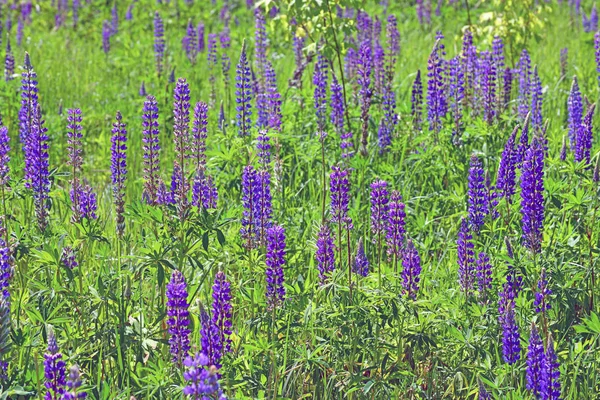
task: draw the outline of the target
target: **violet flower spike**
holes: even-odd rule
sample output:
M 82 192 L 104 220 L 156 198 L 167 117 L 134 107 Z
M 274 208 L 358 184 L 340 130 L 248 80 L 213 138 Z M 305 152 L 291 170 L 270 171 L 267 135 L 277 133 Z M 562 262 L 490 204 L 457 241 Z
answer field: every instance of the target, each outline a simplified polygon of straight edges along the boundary
M 245 137 L 251 134 L 249 131 L 252 124 L 251 118 L 252 114 L 252 108 L 251 101 L 252 97 L 251 74 L 246 54 L 246 47 L 244 42 L 240 55 L 240 58 L 236 68 L 236 109 L 237 113 L 236 117 L 239 137 Z
M 468 205 L 469 223 L 473 231 L 478 234 L 483 226 L 486 215 L 487 216 L 489 207 L 484 182 L 484 172 L 480 159 L 473 153 L 471 157 L 468 184 L 469 188 L 468 193 Z
M 10 44 L 10 39 L 11 38 L 7 37 L 6 51 L 5 60 L 5 70 L 4 68 L 5 75 L 5 79 L 7 82 L 13 80 L 14 78 L 14 73 L 15 61 Z
M 404 252 L 402 265 L 403 265 L 402 277 L 403 281 L 402 284 L 404 289 L 403 293 L 407 295 L 411 300 L 416 300 L 417 294 L 419 287 L 421 268 L 421 262 L 419 254 L 412 241 L 413 240 L 408 240 L 406 248 Z
M 480 251 L 476 264 L 476 273 L 478 290 L 481 298 L 485 300 L 487 297 L 488 292 L 492 289 L 492 265 L 490 264 L 490 260 L 486 253 Z
M 551 334 L 550 334 L 547 341 L 546 350 L 542 366 L 540 392 L 542 399 L 555 400 L 559 400 L 561 395 L 560 373 L 558 360 L 554 349 L 554 345 Z
M 183 365 L 186 369 L 183 374 L 186 384 L 182 391 L 184 396 L 189 399 L 212 399 L 227 400 L 223 394 L 218 381 L 218 370 L 216 366 L 209 363 L 209 359 L 205 353 L 201 352 L 193 356 L 187 356 L 183 362 Z
M 172 274 L 166 290 L 167 302 L 167 323 L 169 336 L 170 352 L 172 356 L 172 361 L 178 366 L 180 366 L 190 350 L 189 337 L 190 331 L 188 327 L 190 323 L 187 298 L 188 296 L 186 283 L 183 275 L 179 270 L 174 270 Z
M 328 280 L 329 276 L 335 268 L 335 247 L 331 231 L 327 224 L 323 224 L 319 230 L 317 242 L 317 249 L 315 256 L 318 265 L 320 285 L 323 285 Z
M 266 292 L 268 309 L 272 310 L 282 306 L 285 299 L 284 276 L 283 265 L 285 264 L 286 244 L 285 230 L 281 226 L 275 225 L 267 230 L 267 238 L 266 263 L 267 267 L 266 272 L 266 277 L 267 287 Z
M 157 205 L 157 194 L 160 183 L 160 167 L 159 156 L 160 152 L 159 135 L 159 111 L 157 102 L 154 96 L 148 96 L 144 102 L 142 118 L 143 148 L 144 155 L 143 158 L 144 188 L 142 197 L 149 205 Z
M 367 257 L 365 253 L 363 238 L 361 237 L 358 242 L 356 253 L 352 267 L 352 272 L 364 277 L 368 276 L 369 272 L 369 262 Z
M 122 120 L 121 112 L 117 111 L 112 131 L 111 145 L 111 167 L 112 177 L 113 195 L 115 207 L 117 236 L 121 239 L 124 233 L 125 223 L 124 213 L 125 207 L 125 184 L 127 177 L 127 163 L 126 158 L 127 144 L 127 134 L 126 125 Z
M 420 131 L 422 128 L 422 110 L 423 94 L 420 69 L 418 71 L 415 80 L 412 87 L 411 100 L 411 111 L 412 117 L 413 127 L 416 131 Z
M 242 202 L 244 210 L 241 222 L 242 226 L 240 233 L 245 243 L 245 247 L 249 249 L 255 248 L 258 243 L 259 236 L 258 233 L 257 211 L 260 199 L 261 191 L 261 182 L 258 172 L 250 165 L 244 168 L 242 179 Z
M 79 366 L 74 365 L 69 369 L 68 379 L 66 385 L 67 390 L 64 394 L 61 400 L 74 400 L 83 399 L 87 398 L 87 393 L 78 389 L 81 387 L 82 383 Z
M 534 323 L 532 323 L 531 326 L 529 341 L 527 353 L 527 365 L 526 374 L 527 382 L 526 387 L 535 398 L 539 398 L 541 389 L 541 374 L 545 358 L 542 340 Z
M 44 398 L 51 400 L 57 400 L 61 399 L 65 392 L 66 381 L 65 374 L 65 363 L 62 359 L 62 355 L 59 350 L 54 333 L 50 330 L 48 333 L 48 344 L 47 351 L 44 355 L 44 367 L 45 387 L 48 389 Z
M 502 345 L 503 359 L 507 364 L 511 365 L 517 362 L 520 358 L 520 336 L 517 323 L 515 318 L 514 301 L 508 303 L 504 315 L 501 316 L 502 320 Z
M 162 19 L 158 11 L 156 11 L 154 17 L 154 48 L 156 68 L 157 72 L 160 77 L 163 71 L 163 63 L 165 52 L 164 26 Z
M 526 154 L 522 169 L 521 182 L 522 231 L 522 235 L 524 244 L 531 252 L 536 253 L 540 252 L 541 248 L 544 213 L 544 199 L 543 195 L 544 187 L 544 148 L 540 138 L 535 136 Z
M 459 229 L 457 243 L 457 260 L 459 268 L 459 284 L 467 297 L 470 295 L 474 285 L 474 245 L 472 241 L 472 236 L 467 219 L 463 218 Z
M 180 169 L 181 184 L 178 186 L 178 190 L 175 194 L 175 199 L 180 219 L 184 219 L 188 206 L 188 197 L 189 185 L 186 170 L 186 161 L 189 157 L 190 149 L 189 125 L 190 119 L 190 90 L 187 81 L 183 78 L 178 78 L 174 92 L 174 123 L 173 134 L 176 158 L 176 163 Z
M 543 267 L 537 285 L 537 291 L 535 292 L 535 296 L 534 305 L 536 313 L 545 312 L 551 308 L 549 301 L 549 297 L 552 293 L 552 290 L 548 286 L 548 281 L 545 270 Z
M 227 280 L 224 272 L 220 271 L 216 274 L 213 286 L 213 298 L 212 323 L 217 327 L 219 334 L 219 339 L 223 352 L 231 352 L 231 341 L 230 336 L 232 333 L 232 310 L 230 284 Z

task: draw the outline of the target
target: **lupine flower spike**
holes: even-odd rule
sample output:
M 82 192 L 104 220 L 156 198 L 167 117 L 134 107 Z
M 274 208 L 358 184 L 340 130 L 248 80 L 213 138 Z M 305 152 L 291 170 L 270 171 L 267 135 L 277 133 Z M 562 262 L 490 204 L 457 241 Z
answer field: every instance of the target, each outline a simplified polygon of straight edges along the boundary
M 116 218 L 116 230 L 119 237 L 123 237 L 125 226 L 124 211 L 125 199 L 124 201 L 125 191 L 125 184 L 127 177 L 127 162 L 126 157 L 127 143 L 127 135 L 126 124 L 123 122 L 121 113 L 117 110 L 115 121 L 113 125 L 111 143 L 112 141 L 111 154 L 111 165 L 113 192 Z

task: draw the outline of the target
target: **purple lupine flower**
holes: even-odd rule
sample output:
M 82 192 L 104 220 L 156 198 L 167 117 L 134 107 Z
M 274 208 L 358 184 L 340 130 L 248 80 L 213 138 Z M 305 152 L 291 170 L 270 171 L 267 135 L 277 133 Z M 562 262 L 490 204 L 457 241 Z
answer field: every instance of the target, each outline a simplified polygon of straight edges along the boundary
M 296 33 L 293 38 L 293 46 L 295 58 L 295 64 L 296 66 L 292 77 L 289 82 L 291 87 L 302 88 L 302 76 L 307 64 L 304 59 L 303 50 L 305 42 L 305 37 L 301 36 L 297 36 Z
M 111 165 L 113 192 L 114 203 L 115 205 L 117 236 L 122 237 L 125 228 L 124 209 L 125 184 L 127 177 L 127 163 L 126 159 L 127 143 L 127 134 L 126 125 L 122 120 L 122 115 L 118 110 L 113 125 L 111 141 L 112 145 L 111 150 Z
M 473 37 L 471 32 L 468 28 L 464 33 L 462 43 L 462 50 L 460 56 L 464 78 L 464 84 L 466 97 L 469 103 L 473 106 L 473 94 L 475 86 L 475 78 L 477 62 L 477 50 L 473 43 Z
M 413 123 L 413 126 L 416 131 L 420 131 L 422 127 L 422 114 L 423 92 L 422 85 L 420 69 L 418 71 L 412 87 L 411 98 L 411 111 Z
M 154 48 L 155 60 L 157 72 L 159 76 L 162 74 L 163 68 L 163 63 L 165 51 L 164 27 L 162 19 L 158 11 L 156 11 L 154 17 Z
M 561 76 L 559 77 L 563 78 L 567 75 L 568 59 L 568 48 L 565 47 L 560 50 L 560 62 Z
M 211 33 L 208 36 L 208 47 L 207 56 L 209 72 L 209 82 L 211 87 L 209 107 L 213 108 L 216 100 L 216 80 L 214 71 L 217 66 L 217 34 Z
M 246 242 L 245 246 L 249 249 L 254 248 L 258 242 L 258 222 L 256 219 L 257 209 L 259 202 L 262 189 L 259 174 L 251 165 L 245 167 L 242 177 L 242 201 L 244 209 L 242 220 L 242 227 L 240 231 L 242 237 Z
M 267 102 L 268 118 L 268 127 L 277 131 L 281 131 L 281 123 L 282 119 L 281 108 L 281 96 L 278 90 L 277 85 L 276 75 L 271 62 L 267 61 L 265 72 L 265 82 Z
M 146 97 L 147 95 L 146 89 L 145 86 L 145 82 L 143 81 L 142 80 L 139 91 L 139 95 L 142 97 Z
M 592 104 L 588 109 L 581 125 L 577 132 L 574 151 L 575 161 L 579 162 L 584 161 L 589 165 L 591 161 L 591 152 L 593 136 L 593 117 L 595 109 L 595 104 Z
M 206 145 L 207 135 L 208 113 L 208 105 L 204 102 L 201 101 L 196 103 L 194 110 L 194 117 L 192 129 L 192 135 L 191 154 L 196 171 L 205 170 L 206 168 Z
M 600 85 L 600 31 L 597 31 L 594 36 L 594 44 L 595 54 L 596 68 L 598 84 Z
M 97 200 L 96 195 L 90 185 L 89 185 L 79 187 L 80 193 L 80 204 L 79 202 L 80 211 L 79 212 L 82 217 L 88 219 L 88 220 L 97 219 L 97 213 L 96 215 L 97 207 Z
M 559 365 L 556 353 L 555 353 L 553 340 L 551 335 L 549 335 L 547 342 L 545 355 L 544 356 L 541 371 L 541 381 L 540 390 L 541 398 L 545 400 L 559 400 L 561 393 L 560 376 Z
M 489 124 L 492 124 L 496 114 L 497 99 L 496 96 L 496 71 L 492 56 L 489 52 L 482 52 L 479 60 L 480 66 L 480 86 L 481 100 L 483 104 L 483 113 L 485 121 Z
M 178 187 L 179 190 L 175 193 L 175 198 L 180 218 L 184 216 L 188 206 L 188 197 L 189 185 L 187 181 L 186 169 L 185 168 L 186 160 L 189 156 L 190 148 L 189 126 L 190 118 L 190 88 L 185 78 L 178 78 L 174 92 L 174 124 L 173 133 L 176 157 L 176 162 L 181 170 L 181 183 Z
M 522 228 L 524 245 L 531 251 L 537 254 L 541 249 L 542 234 L 544 215 L 544 199 L 543 195 L 544 187 L 544 147 L 540 138 L 535 136 L 526 154 L 522 169 L 521 184 Z
M 232 332 L 232 311 L 230 285 L 224 272 L 220 271 L 216 274 L 213 286 L 213 299 L 212 322 L 217 328 L 219 332 L 219 338 L 223 352 L 231 352 L 231 341 L 230 336 Z
M 342 159 L 351 158 L 354 154 L 352 136 L 353 138 L 352 132 L 349 130 L 342 134 L 340 138 L 341 138 L 340 147 L 342 152 L 341 157 L 342 155 Z
M 522 288 L 523 284 L 522 282 L 523 280 L 522 276 L 517 275 L 517 271 L 512 265 L 508 265 L 506 273 L 506 279 L 499 294 L 498 306 L 499 318 L 505 315 L 506 309 L 509 303 L 513 303 L 518 296 Z M 512 250 L 509 251 L 509 257 L 511 254 Z
M 10 39 L 11 38 L 7 37 L 6 51 L 5 60 L 5 79 L 7 82 L 13 80 L 14 78 L 14 70 L 15 62 L 14 55 L 13 55 L 10 43 Z
M 143 198 L 148 204 L 153 205 L 157 204 L 157 193 L 160 182 L 160 174 L 159 155 L 160 151 L 159 136 L 159 120 L 158 122 L 159 111 L 157 102 L 154 96 L 148 96 L 144 102 L 142 118 L 144 161 L 143 159 L 144 183 Z
M 391 136 L 397 123 L 396 104 L 395 93 L 391 87 L 391 82 L 386 82 L 383 89 L 382 101 L 384 113 L 384 116 L 381 121 L 378 137 L 378 145 L 380 149 L 380 155 L 386 152 L 391 144 Z
M 263 72 L 265 68 L 265 64 L 267 60 L 266 55 L 267 48 L 268 46 L 268 42 L 265 24 L 265 18 L 263 13 L 261 7 L 257 7 L 254 11 L 255 21 L 255 61 L 256 67 L 258 71 Z
M 490 394 L 486 389 L 482 381 L 480 380 L 479 379 L 479 384 L 478 395 L 477 399 L 480 400 L 492 400 L 492 398 Z
M 537 66 L 535 66 L 533 72 L 532 78 L 530 82 L 531 108 L 531 121 L 534 132 L 537 132 L 542 129 L 543 121 L 542 112 L 542 108 L 543 98 L 541 81 L 538 72 Z
M 197 41 L 197 32 L 195 28 L 191 19 L 189 19 L 187 27 L 186 34 L 183 40 L 183 46 L 187 56 L 191 63 L 195 66 L 198 46 Z
M 496 110 L 495 112 L 497 116 L 502 112 L 505 106 L 503 102 L 503 97 L 501 89 L 502 79 L 503 81 L 503 75 L 505 68 L 504 45 L 502 40 L 499 36 L 495 36 L 492 42 L 492 60 L 495 74 L 495 78 L 496 90 L 497 94 L 495 102 L 496 102 Z
M 403 281 L 402 284 L 404 289 L 402 294 L 407 294 L 407 296 L 415 301 L 419 287 L 421 268 L 421 263 L 419 254 L 412 241 L 408 239 L 406 248 L 403 254 L 403 259 L 402 263 L 403 267 L 402 276 Z
M 183 394 L 189 399 L 211 399 L 226 400 L 219 385 L 218 378 L 217 368 L 209 364 L 209 358 L 203 353 L 198 353 L 194 356 L 187 356 L 183 362 L 186 369 L 183 375 L 187 385 L 183 388 Z
M 567 103 L 569 139 L 572 150 L 576 148 L 576 142 L 583 119 L 583 105 L 582 98 L 578 83 L 577 77 L 574 75 Z
M 567 142 L 566 135 L 563 135 L 562 142 L 562 144 L 560 152 L 559 157 L 561 161 L 565 161 L 567 156 Z
M 284 276 L 283 265 L 285 264 L 286 244 L 285 229 L 278 225 L 275 225 L 267 230 L 266 263 L 267 267 L 266 272 L 266 278 L 267 286 L 266 293 L 268 308 L 271 310 L 278 307 L 281 307 L 285 299 Z
M 236 101 L 237 105 L 236 109 L 237 113 L 236 117 L 239 136 L 244 137 L 250 135 L 252 108 L 251 101 L 252 97 L 251 74 L 246 54 L 246 47 L 244 42 L 240 55 L 239 62 L 236 68 Z
M 10 249 L 5 241 L 0 237 L 0 290 L 2 293 L 2 298 L 9 302 L 10 294 L 9 288 L 12 275 L 12 270 L 10 253 Z M 2 366 L 0 362 L 0 376 L 2 372 Z
M 110 50 L 111 29 L 110 24 L 107 20 L 103 20 L 102 39 L 102 44 L 104 53 L 107 54 Z
M 374 35 L 372 50 L 373 79 L 374 83 L 374 88 L 380 96 L 383 92 L 383 88 L 385 83 L 386 78 L 385 67 L 385 52 L 381 44 L 379 39 L 379 35 Z M 376 18 L 376 24 L 380 26 L 380 22 L 378 18 Z
M 390 84 L 393 78 L 396 61 L 400 54 L 400 34 L 397 28 L 397 20 L 394 14 L 390 14 L 387 18 L 386 31 L 387 49 L 386 56 L 387 66 L 386 64 L 387 75 L 387 79 Z
M 367 257 L 365 253 L 363 238 L 361 236 L 358 242 L 356 254 L 354 258 L 354 262 L 352 266 L 352 272 L 364 277 L 368 276 L 369 270 L 369 262 Z
M 113 8 L 112 6 L 111 15 L 111 36 L 117 34 L 118 32 L 118 25 L 119 21 L 117 3 L 115 2 Z
M 8 134 L 8 128 L 0 125 L 0 187 L 7 185 L 10 179 L 10 170 L 9 166 L 10 158 L 10 138 Z
M 548 286 L 548 281 L 546 276 L 546 272 L 544 268 L 542 268 L 541 274 L 537 284 L 537 290 L 535 294 L 534 306 L 537 313 L 544 312 L 551 308 L 549 301 L 549 295 L 552 294 L 552 290 Z
M 331 123 L 339 135 L 344 134 L 344 109 L 343 90 L 342 86 L 338 81 L 335 75 L 336 74 L 332 74 L 332 79 L 330 88 L 331 96 L 330 100 L 331 112 L 330 116 L 331 120 Z M 315 95 L 316 93 L 316 87 L 315 89 Z
M 328 68 L 326 59 L 320 54 L 318 54 L 313 76 L 314 92 L 314 105 L 317 121 L 318 131 L 322 133 L 325 129 L 326 121 L 327 94 Z
M 446 106 L 446 101 L 444 93 L 443 60 L 441 56 L 442 49 L 438 38 L 428 59 L 428 79 L 427 102 L 427 111 L 429 123 L 429 130 L 434 132 L 437 136 L 442 127 L 442 120 Z
M 197 52 L 199 53 L 204 51 L 205 49 L 205 27 L 204 22 L 200 21 L 197 26 L 196 30 L 197 38 Z
M 474 287 L 474 272 L 475 268 L 474 263 L 475 263 L 474 256 L 474 245 L 472 241 L 472 236 L 467 219 L 462 218 L 457 241 L 457 260 L 459 268 L 458 272 L 459 274 L 459 283 L 466 296 L 468 297 Z
M 214 365 L 219 369 L 221 366 L 221 360 L 223 356 L 223 349 L 220 333 L 218 327 L 214 324 L 208 310 L 207 312 L 201 304 L 200 306 L 200 327 L 201 345 L 202 351 L 208 358 L 210 365 Z
M 128 7 L 125 16 L 125 20 L 130 21 L 134 20 L 133 19 L 133 9 L 135 2 L 132 2 Z
M 492 288 L 492 265 L 490 264 L 490 260 L 486 253 L 480 251 L 476 264 L 476 273 L 478 290 L 481 296 L 484 300 L 487 296 L 487 292 Z
M 478 234 L 483 226 L 485 217 L 488 213 L 489 205 L 484 183 L 484 172 L 482 164 L 477 155 L 473 154 L 471 156 L 468 183 L 469 188 L 468 193 L 468 205 L 469 223 L 473 231 Z
M 34 119 L 38 106 L 38 86 L 37 76 L 30 61 L 29 54 L 25 53 L 24 70 L 22 74 L 21 87 L 21 107 L 19 111 L 19 135 L 24 155 L 25 167 L 25 180 L 29 182 L 32 178 L 31 174 L 33 171 L 32 165 L 33 160 L 29 155 L 29 140 L 32 133 Z
M 517 362 L 520 358 L 520 336 L 518 326 L 515 318 L 514 301 L 510 301 L 505 308 L 505 313 L 501 315 L 502 335 L 502 343 L 503 359 L 507 364 L 511 365 Z
M 527 355 L 527 365 L 526 374 L 527 382 L 526 387 L 535 398 L 539 398 L 541 387 L 541 377 L 544 360 L 544 347 L 540 336 L 534 322 L 531 326 L 529 341 Z
M 357 66 L 357 73 L 358 77 L 357 81 L 360 88 L 359 95 L 360 95 L 361 117 L 362 125 L 361 148 L 361 153 L 365 156 L 367 155 L 368 133 L 369 109 L 370 109 L 373 92 L 371 85 L 371 75 L 373 63 L 370 42 L 366 40 L 361 42 Z
M 348 216 L 349 204 L 349 193 L 350 187 L 348 177 L 348 170 L 342 168 L 337 166 L 332 166 L 332 171 L 330 175 L 330 193 L 331 201 L 330 210 L 332 218 L 332 222 L 339 223 L 346 223 L 349 218 Z
M 70 269 L 72 270 L 78 266 L 79 266 L 79 264 L 77 260 L 77 255 L 75 249 L 69 246 L 67 246 L 63 248 L 60 259 L 61 264 L 66 268 Z
M 376 243 L 379 237 L 386 229 L 389 206 L 389 194 L 387 188 L 388 183 L 382 180 L 377 180 L 370 185 L 371 193 L 370 191 L 371 205 L 371 230 L 373 234 L 373 239 Z
M 464 67 L 459 58 L 455 57 L 448 62 L 449 74 L 449 89 L 448 93 L 451 103 L 450 108 L 454 122 L 453 133 L 454 142 L 459 142 L 460 140 L 462 129 L 462 121 L 465 86 L 464 75 Z
M 17 24 L 16 41 L 18 47 L 21 47 L 22 44 L 23 34 L 24 25 L 23 18 L 19 16 Z
M 174 270 L 172 274 L 166 290 L 167 302 L 167 323 L 168 327 L 170 351 L 173 363 L 180 366 L 190 349 L 189 338 L 190 331 L 188 327 L 190 322 L 188 309 L 189 305 L 187 299 L 188 296 L 187 287 L 183 274 L 178 270 Z
M 258 161 L 261 167 L 261 169 L 266 170 L 268 169 L 268 165 L 271 161 L 271 154 L 270 149 L 271 151 L 270 139 L 268 135 L 266 130 L 260 130 L 257 138 L 256 149 L 257 151 Z
M 218 190 L 211 176 L 202 171 L 195 173 L 195 176 L 192 188 L 192 205 L 199 208 L 210 209 L 216 209 L 218 200 Z
M 33 192 L 35 211 L 40 230 L 44 231 L 48 223 L 48 206 L 47 201 L 49 197 L 50 188 L 49 171 L 49 150 L 47 128 L 44 127 L 44 121 L 41 114 L 41 107 L 36 103 L 36 108 L 33 113 L 33 117 L 31 121 L 31 130 L 27 142 L 27 146 L 26 157 L 29 157 L 29 168 L 25 175 L 29 177 L 29 181 L 25 183 Z
M 518 109 L 518 115 L 522 123 L 529 112 L 531 103 L 531 62 L 530 57 L 526 49 L 523 49 L 517 67 L 519 78 L 519 86 Z
M 47 351 L 44 355 L 44 365 L 45 387 L 48 389 L 45 396 L 45 399 L 50 400 L 57 400 L 61 399 L 65 392 L 66 381 L 65 374 L 65 363 L 62 359 L 62 355 L 59 350 L 54 333 L 50 330 L 48 333 L 48 344 Z
M 405 224 L 405 206 L 402 201 L 402 197 L 398 191 L 392 191 L 389 204 L 388 203 L 387 223 L 386 230 L 387 228 L 386 240 L 388 257 L 396 262 L 401 259 L 404 246 Z
M 320 284 L 324 284 L 327 280 L 329 275 L 335 268 L 335 247 L 331 231 L 327 224 L 323 224 L 319 230 L 317 242 L 317 249 L 315 256 L 318 264 Z
M 66 383 L 66 388 L 67 390 L 64 394 L 61 400 L 74 400 L 83 399 L 87 398 L 87 392 L 78 391 L 82 384 L 81 376 L 79 367 L 77 365 L 73 365 L 69 370 L 68 379 Z

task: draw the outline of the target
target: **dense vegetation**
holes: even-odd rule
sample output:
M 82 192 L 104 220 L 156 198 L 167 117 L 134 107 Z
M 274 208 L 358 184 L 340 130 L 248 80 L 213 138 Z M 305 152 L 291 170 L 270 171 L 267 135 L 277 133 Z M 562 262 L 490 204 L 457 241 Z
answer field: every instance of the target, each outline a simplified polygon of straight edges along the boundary
M 176 398 L 273 398 L 438 399 L 443 398 L 594 399 L 600 391 L 597 260 L 600 229 L 598 222 L 600 158 L 595 110 L 600 84 L 600 38 L 596 8 L 592 1 L 339 1 L 137 0 L 133 1 L 1 0 L 0 7 L 5 76 L 0 85 L 0 289 L 1 398 L 171 399 Z

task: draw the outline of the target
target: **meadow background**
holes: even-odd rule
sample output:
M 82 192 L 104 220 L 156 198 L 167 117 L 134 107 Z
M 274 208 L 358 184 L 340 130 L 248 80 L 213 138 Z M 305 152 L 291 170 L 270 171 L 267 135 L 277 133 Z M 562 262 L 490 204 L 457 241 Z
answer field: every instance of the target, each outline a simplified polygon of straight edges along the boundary
M 528 346 L 532 322 L 543 332 L 545 348 L 551 335 L 560 373 L 560 398 L 595 399 L 600 391 L 597 261 L 600 230 L 596 214 L 599 205 L 597 117 L 593 117 L 591 161 L 575 162 L 570 148 L 565 161 L 560 156 L 569 123 L 568 100 L 574 75 L 587 105 L 597 101 L 600 88 L 594 44 L 595 29 L 583 27 L 582 14 L 593 16 L 593 1 L 440 1 L 439 16 L 434 1 L 275 1 L 195 0 L 79 1 L 75 26 L 72 1 L 0 1 L 3 56 L 9 39 L 16 66 L 0 84 L 0 115 L 10 138 L 10 178 L 3 186 L 3 280 L 10 295 L 2 304 L 0 354 L 7 363 L 0 398 L 42 398 L 47 392 L 48 337 L 54 336 L 67 367 L 78 364 L 83 383 L 79 390 L 94 399 L 184 399 L 185 367 L 172 362 L 169 346 L 167 284 L 177 269 L 187 281 L 191 354 L 202 351 L 202 310 L 211 310 L 216 271 L 224 272 L 231 286 L 232 323 L 231 350 L 222 356 L 219 383 L 227 398 L 328 399 L 559 398 L 534 394 L 527 388 Z M 424 103 L 421 129 L 415 125 L 410 92 L 419 69 L 427 102 L 428 60 L 441 30 L 447 59 L 461 54 L 467 29 L 479 51 L 490 50 L 495 35 L 503 40 L 506 66 L 517 70 L 522 49 L 527 49 L 542 81 L 544 129 L 534 134 L 545 138 L 543 206 L 545 210 L 541 251 L 533 253 L 523 245 L 520 170 L 512 203 L 498 197 L 497 218 L 488 215 L 472 243 L 491 258 L 492 284 L 485 299 L 477 290 L 467 296 L 459 284 L 458 238 L 462 217 L 467 217 L 470 158 L 475 153 L 494 185 L 505 144 L 516 125 L 525 123 L 517 111 L 519 84 L 515 76 L 511 99 L 491 124 L 469 106 L 465 107 L 459 141 L 454 140 L 452 111 L 442 117 L 443 127 L 438 133 L 430 131 Z M 267 57 L 273 66 L 281 99 L 281 129 L 270 129 L 272 222 L 285 228 L 285 301 L 270 310 L 265 297 L 265 263 L 269 252 L 263 244 L 249 250 L 239 232 L 244 208 L 242 174 L 248 164 L 258 167 L 255 95 L 250 136 L 240 138 L 236 124 L 236 67 L 245 41 L 250 64 L 255 70 L 255 8 L 263 11 L 268 45 Z M 169 188 L 177 153 L 174 144 L 173 94 L 176 84 L 169 76 L 188 80 L 192 111 L 197 101 L 212 103 L 208 110 L 207 169 L 218 190 L 217 208 L 192 207 L 183 218 L 175 205 L 152 205 L 143 200 L 142 89 L 158 101 L 160 134 L 160 176 Z M 375 93 L 366 121 L 361 115 L 358 78 L 346 75 L 347 112 L 344 129 L 353 133 L 355 156 L 343 158 L 338 133 L 330 121 L 330 93 L 327 85 L 326 126 L 319 126 L 315 115 L 313 74 L 320 54 L 330 75 L 340 76 L 348 49 L 357 49 L 357 9 L 381 21 L 384 48 L 387 15 L 395 15 L 401 43 L 390 83 L 398 114 L 390 145 L 381 151 L 377 143 L 378 127 L 384 115 L 382 98 Z M 41 230 L 36 222 L 32 189 L 26 187 L 20 138 L 21 81 L 26 51 L 37 74 L 40 104 L 48 135 L 50 176 L 47 229 Z M 401 194 L 406 214 L 406 234 L 419 254 L 421 273 L 415 300 L 403 292 L 403 266 L 381 256 L 371 224 L 371 184 L 379 178 Z M 322 283 L 315 255 L 319 230 L 327 223 L 338 246 L 337 224 L 330 222 L 330 174 L 335 164 L 349 172 L 349 212 L 354 226 L 335 251 L 335 269 Z M 97 195 L 97 217 L 73 222 L 69 193 L 72 179 L 67 138 L 67 109 L 82 109 L 82 177 Z M 124 191 L 124 235 L 118 235 L 111 172 L 111 128 L 118 110 L 127 126 L 127 179 Z M 503 356 L 504 331 L 497 304 L 508 277 L 523 280 L 513 302 L 521 358 L 510 365 Z M 218 65 L 209 68 L 206 47 L 192 64 L 182 45 L 188 22 L 203 22 L 206 35 L 229 29 L 231 47 L 217 45 Z M 157 11 L 164 22 L 165 49 L 162 74 L 156 72 L 154 21 Z M 296 71 L 293 36 L 304 37 L 302 85 L 289 85 Z M 549 310 L 537 313 L 534 304 L 542 269 L 547 273 Z M 366 277 L 352 272 L 352 289 L 348 285 L 348 269 L 357 261 L 361 239 L 371 269 Z M 103 23 L 111 23 L 116 8 L 119 30 L 109 36 L 110 50 L 103 49 Z M 74 269 L 64 262 L 65 247 L 73 248 L 78 264 Z M 370 137 L 366 156 L 358 150 L 363 125 Z M 226 86 L 220 60 L 224 53 L 232 59 Z M 211 102 L 210 75 L 215 76 L 215 102 Z M 561 50 L 567 48 L 568 57 L 561 67 Z M 429 8 L 430 22 L 418 17 Z M 325 195 L 326 220 L 321 215 Z M 30 6 L 30 18 L 21 17 Z

